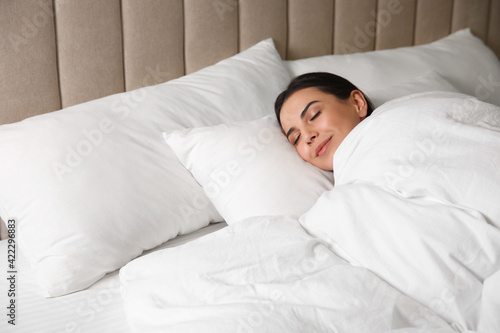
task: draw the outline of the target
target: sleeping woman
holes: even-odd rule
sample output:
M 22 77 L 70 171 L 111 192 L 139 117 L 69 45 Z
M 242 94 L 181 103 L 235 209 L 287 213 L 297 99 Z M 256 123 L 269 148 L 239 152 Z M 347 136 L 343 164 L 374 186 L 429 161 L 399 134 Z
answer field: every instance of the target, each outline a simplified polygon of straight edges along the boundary
M 456 93 L 433 91 L 410 95 L 385 103 L 371 116 L 374 109 L 368 97 L 348 80 L 330 73 L 316 72 L 301 75 L 293 79 L 285 90 L 276 99 L 275 112 L 283 132 L 288 140 L 295 148 L 302 159 L 324 170 L 334 171 L 335 187 L 361 182 L 381 187 L 406 198 L 423 198 L 460 206 L 477 211 L 491 224 L 500 227 L 500 210 L 497 206 L 500 190 L 500 107 L 483 102 L 472 96 Z
M 500 285 L 500 157 L 500 107 L 463 94 L 439 91 L 432 91 L 409 95 L 384 103 L 374 113 L 369 99 L 349 81 L 332 74 L 310 73 L 295 78 L 275 102 L 276 115 L 287 138 L 304 160 L 324 170 L 334 170 L 335 187 L 322 195 L 311 209 L 299 219 L 301 224 L 311 235 L 326 240 L 333 249 L 347 260 L 369 269 L 390 284 L 435 312 L 457 328 L 500 332 L 498 289 Z
M 321 72 L 302 74 L 292 80 L 286 90 L 279 95 L 275 103 L 275 110 L 278 121 L 287 138 L 295 147 L 302 159 L 324 170 L 333 171 L 333 156 L 340 144 L 353 128 L 372 113 L 374 108 L 369 99 L 354 85 L 346 79 L 331 73 Z

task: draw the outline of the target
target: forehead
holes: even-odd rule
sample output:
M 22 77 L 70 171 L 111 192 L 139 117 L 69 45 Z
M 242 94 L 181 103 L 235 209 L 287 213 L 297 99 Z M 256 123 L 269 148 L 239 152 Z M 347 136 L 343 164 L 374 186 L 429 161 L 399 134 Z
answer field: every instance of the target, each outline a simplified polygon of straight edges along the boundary
M 329 95 L 314 87 L 310 87 L 299 90 L 295 92 L 287 98 L 283 105 L 282 109 L 288 109 L 294 106 L 299 106 L 305 102 L 304 106 L 311 101 L 315 100 L 322 99 Z
M 330 95 L 321 91 L 314 87 L 310 87 L 299 90 L 290 95 L 283 104 L 281 109 L 280 116 L 281 121 L 283 124 L 287 122 L 295 120 L 300 119 L 300 114 L 309 103 L 313 101 L 324 101 Z

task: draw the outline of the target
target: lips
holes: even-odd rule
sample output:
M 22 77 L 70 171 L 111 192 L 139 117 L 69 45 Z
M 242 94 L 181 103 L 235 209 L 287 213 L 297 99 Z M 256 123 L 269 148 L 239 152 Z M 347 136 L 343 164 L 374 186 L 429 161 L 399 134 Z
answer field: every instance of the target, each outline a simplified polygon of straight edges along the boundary
M 332 138 L 331 137 L 321 143 L 317 146 L 315 152 L 316 152 L 316 156 L 319 157 L 323 155 L 326 151 L 330 143 Z

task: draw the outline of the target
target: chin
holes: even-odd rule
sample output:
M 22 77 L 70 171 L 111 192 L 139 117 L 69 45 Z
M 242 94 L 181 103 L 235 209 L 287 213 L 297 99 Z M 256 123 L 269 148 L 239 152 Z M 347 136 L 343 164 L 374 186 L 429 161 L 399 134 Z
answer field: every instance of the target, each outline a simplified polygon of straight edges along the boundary
M 333 170 L 333 157 L 329 158 L 332 162 L 329 166 L 328 163 L 324 163 L 328 160 L 321 158 L 319 161 L 318 159 L 308 160 L 303 158 L 305 161 L 315 166 L 316 167 L 321 169 L 325 171 L 329 171 L 332 172 Z
M 317 165 L 319 168 L 323 170 L 332 172 L 333 170 L 333 156 L 330 156 L 327 160 L 327 161 L 331 161 L 331 163 L 322 163 L 319 165 Z M 326 157 L 325 155 L 325 159 L 326 161 Z
M 333 170 L 333 166 L 330 166 L 322 164 L 321 165 L 317 164 L 319 165 L 314 165 L 317 167 L 325 171 L 329 171 L 332 172 Z

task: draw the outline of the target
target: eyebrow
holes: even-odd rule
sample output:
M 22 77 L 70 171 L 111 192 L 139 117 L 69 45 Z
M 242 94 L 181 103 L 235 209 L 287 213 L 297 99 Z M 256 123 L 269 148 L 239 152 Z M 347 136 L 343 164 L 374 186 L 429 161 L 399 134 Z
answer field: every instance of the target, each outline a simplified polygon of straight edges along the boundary
M 300 118 L 302 119 L 304 118 L 307 111 L 310 106 L 314 103 L 319 102 L 318 100 L 315 100 L 308 103 L 300 114 Z M 286 134 L 287 140 L 291 134 L 295 129 L 295 127 L 291 127 Z

